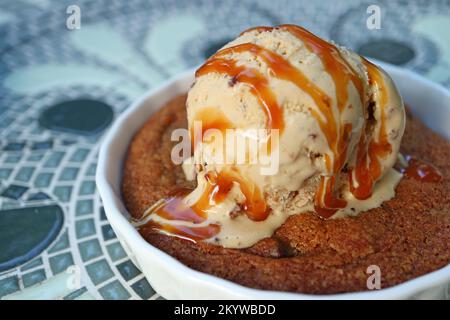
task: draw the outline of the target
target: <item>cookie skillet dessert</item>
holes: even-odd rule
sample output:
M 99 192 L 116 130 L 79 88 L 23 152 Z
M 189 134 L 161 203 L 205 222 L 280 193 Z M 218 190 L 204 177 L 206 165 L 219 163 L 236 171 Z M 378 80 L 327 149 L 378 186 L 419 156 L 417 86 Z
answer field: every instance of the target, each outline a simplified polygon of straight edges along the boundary
M 381 269 L 382 288 L 391 286 L 447 265 L 450 259 L 449 247 L 450 233 L 448 174 L 449 143 L 404 112 L 402 100 L 390 78 L 380 69 L 352 52 L 328 43 L 297 26 L 286 25 L 275 28 L 261 27 L 246 31 L 208 60 L 197 72 L 195 81 L 187 96 L 176 97 L 148 120 L 131 142 L 126 162 L 122 186 L 123 196 L 141 234 L 150 242 L 192 268 L 255 288 L 313 293 L 330 293 L 367 290 L 367 266 L 376 265 Z M 270 154 L 278 153 L 277 170 L 267 173 L 268 163 L 238 161 L 240 153 L 232 152 L 230 145 L 219 145 L 208 129 L 222 132 L 236 128 L 237 135 L 253 138 L 258 150 L 265 149 Z M 175 143 L 171 138 L 173 130 L 184 127 L 191 133 L 192 151 L 181 164 L 175 164 L 171 156 Z M 260 139 L 252 134 L 255 127 L 268 133 Z M 231 161 L 216 161 L 221 150 Z M 199 135 L 194 125 L 199 121 L 202 125 Z

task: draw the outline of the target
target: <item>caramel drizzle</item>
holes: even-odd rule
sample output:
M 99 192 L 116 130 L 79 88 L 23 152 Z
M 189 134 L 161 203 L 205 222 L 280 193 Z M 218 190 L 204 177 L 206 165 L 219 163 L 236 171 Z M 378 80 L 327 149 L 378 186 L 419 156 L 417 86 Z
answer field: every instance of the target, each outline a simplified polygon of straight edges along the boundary
M 339 112 L 342 112 L 346 108 L 348 97 L 348 85 L 351 81 L 359 93 L 364 92 L 363 82 L 353 68 L 342 56 L 339 50 L 333 45 L 298 26 L 292 25 L 282 25 L 278 28 L 288 31 L 303 42 L 308 50 L 315 53 L 321 60 L 325 68 L 332 78 L 335 85 L 336 99 Z M 331 217 L 339 208 L 343 208 L 347 205 L 346 201 L 335 196 L 335 180 L 344 165 L 347 152 L 349 138 L 352 128 L 350 124 L 345 124 L 341 126 L 341 120 L 339 116 L 338 122 L 339 128 L 339 133 L 333 143 L 329 143 L 334 155 L 333 167 L 331 176 L 323 176 L 315 197 L 315 209 L 318 214 L 326 218 Z M 360 93 L 361 104 L 365 105 L 364 96 Z M 322 131 L 326 133 L 327 131 L 321 126 Z M 315 118 L 318 118 L 316 114 Z
M 346 201 L 335 196 L 335 184 L 336 176 L 340 171 L 344 164 L 347 152 L 348 144 L 348 138 L 352 129 L 351 125 L 345 124 L 342 128 L 340 117 L 337 122 L 335 121 L 329 97 L 322 93 L 322 100 L 315 93 L 316 90 L 305 90 L 305 84 L 308 84 L 306 88 L 310 87 L 308 79 L 303 76 L 306 80 L 300 81 L 296 81 L 291 78 L 287 79 L 293 82 L 301 89 L 308 93 L 319 107 L 321 113 L 326 119 L 325 123 L 321 118 L 312 108 L 310 112 L 314 116 L 326 138 L 334 156 L 332 161 L 327 154 L 325 160 L 327 164 L 328 170 L 332 173 L 331 176 L 323 176 L 315 197 L 315 211 L 320 215 L 327 218 L 333 215 L 338 209 L 346 206 Z M 355 71 L 343 57 L 338 49 L 333 45 L 323 40 L 304 29 L 294 25 L 281 25 L 278 28 L 289 32 L 303 42 L 308 50 L 315 53 L 321 60 L 325 68 L 332 78 L 335 85 L 336 99 L 338 109 L 340 113 L 346 108 L 348 97 L 348 84 L 351 82 L 359 92 L 363 92 L 363 82 Z M 262 32 L 269 31 L 273 29 L 269 27 L 258 27 L 247 30 L 247 32 L 256 30 Z M 364 106 L 364 98 L 361 94 L 361 101 Z M 294 73 L 300 73 L 296 68 Z
M 400 171 L 406 176 L 422 182 L 432 183 L 436 183 L 441 181 L 443 177 L 439 169 L 432 165 L 424 161 L 410 156 L 405 156 L 408 162 L 408 166 L 406 168 L 402 168 Z
M 315 53 L 321 60 L 325 68 L 332 78 L 335 85 L 337 108 L 339 112 L 339 118 L 336 122 L 332 107 L 332 99 L 303 74 L 280 55 L 254 44 L 246 43 L 224 49 L 216 53 L 197 70 L 196 77 L 214 72 L 228 75 L 235 82 L 245 83 L 259 100 L 267 119 L 267 128 L 278 129 L 282 132 L 284 128 L 282 109 L 277 103 L 275 95 L 270 88 L 268 78 L 257 70 L 237 64 L 231 55 L 244 52 L 250 52 L 264 61 L 273 76 L 291 82 L 310 96 L 318 107 L 319 113 L 311 108 L 309 110 L 318 123 L 333 154 L 333 159 L 324 154 L 327 167 L 331 175 L 323 177 L 315 196 L 315 209 L 318 214 L 326 218 L 332 216 L 337 210 L 346 206 L 346 201 L 335 196 L 336 179 L 344 164 L 347 152 L 348 142 L 352 129 L 351 124 L 341 125 L 340 113 L 346 108 L 348 97 L 347 87 L 351 82 L 359 92 L 363 92 L 363 81 L 342 56 L 336 47 L 300 27 L 293 25 L 283 25 L 276 28 L 288 31 L 303 42 L 308 50 Z M 250 219 L 260 221 L 268 217 L 268 208 L 258 187 L 244 178 L 236 171 L 221 172 L 212 179 L 197 203 L 181 210 L 169 201 L 155 212 L 168 220 L 181 220 L 197 223 L 205 221 L 207 217 L 207 211 L 211 206 L 224 200 L 231 189 L 234 182 L 238 183 L 246 199 L 242 208 Z M 209 224 L 205 230 L 192 227 L 161 225 L 152 227 L 197 240 L 210 238 L 220 231 L 220 226 Z M 384 115 L 380 131 L 380 142 L 369 143 L 366 153 L 362 147 L 360 162 L 356 168 L 358 181 L 365 175 L 364 161 L 368 156 L 384 154 L 391 151 L 384 142 L 387 138 L 384 132 Z M 378 69 L 367 62 L 366 66 L 373 82 L 378 85 L 383 84 L 381 76 L 377 76 Z M 207 124 L 206 127 L 224 130 L 228 125 L 216 119 Z M 241 34 L 254 30 L 262 31 L 272 31 L 274 27 L 257 27 L 245 31 Z M 364 136 L 359 144 L 364 145 L 367 140 Z M 181 198 L 177 198 L 171 201 L 180 202 Z M 361 94 L 362 104 L 365 105 L 364 98 Z M 208 115 L 200 117 L 208 120 Z M 383 96 L 382 105 L 387 98 Z M 355 188 L 351 192 L 358 193 Z
M 309 94 L 319 108 L 320 114 L 310 108 L 310 113 L 314 116 L 326 138 L 334 156 L 333 163 L 327 154 L 325 160 L 329 171 L 333 173 L 332 177 L 339 172 L 344 164 L 348 143 L 348 139 L 352 127 L 347 123 L 341 131 L 340 121 L 336 123 L 331 105 L 331 99 L 299 70 L 293 66 L 281 56 L 271 51 L 250 43 L 238 45 L 220 51 L 209 60 L 214 61 L 221 57 L 243 52 L 250 52 L 264 61 L 272 74 L 276 77 L 293 83 L 299 88 Z M 363 92 L 363 85 L 362 81 L 350 65 L 345 61 L 336 47 L 297 26 L 289 25 L 283 25 L 278 28 L 286 30 L 304 42 L 307 49 L 318 55 L 335 83 L 337 105 L 340 112 L 344 110 L 348 97 L 347 87 L 350 80 L 359 92 Z M 346 207 L 346 201 L 334 198 L 334 178 L 323 177 L 315 198 L 315 208 L 318 213 L 325 217 L 331 216 L 339 208 Z M 244 32 L 255 30 L 262 31 L 271 31 L 272 27 L 257 27 Z M 281 108 L 273 108 L 277 111 Z M 322 120 L 321 114 L 326 120 Z
M 208 73 L 217 72 L 217 73 L 226 74 L 231 77 L 232 77 L 233 81 L 247 84 L 251 88 L 251 92 L 256 95 L 262 106 L 267 118 L 267 127 L 270 129 L 279 129 L 281 133 L 284 128 L 284 124 L 282 115 L 282 111 L 277 102 L 274 94 L 270 88 L 267 78 L 255 69 L 248 68 L 244 66 L 238 66 L 235 61 L 222 58 L 220 52 L 214 58 L 209 60 L 197 70 L 196 77 L 199 77 Z
M 181 225 L 176 225 L 165 223 L 159 223 L 154 221 L 150 221 L 146 224 L 140 228 L 140 232 L 145 233 L 149 230 L 153 230 L 158 232 L 162 231 L 172 236 L 180 237 L 181 238 L 195 242 L 201 240 L 209 239 L 216 235 L 220 232 L 220 225 L 216 224 L 210 224 L 206 226 L 192 227 Z
M 227 118 L 225 114 L 216 108 L 206 107 L 199 110 L 195 116 L 194 121 L 200 121 L 201 125 L 201 131 L 197 133 L 194 130 L 194 126 L 191 126 L 190 132 L 192 153 L 194 152 L 195 146 L 203 141 L 205 135 L 209 129 L 214 129 L 219 130 L 222 134 L 226 135 L 226 129 L 233 129 L 234 125 Z M 224 148 L 225 151 L 225 145 Z
M 166 200 L 159 206 L 153 209 L 153 213 L 167 220 L 173 220 L 189 222 L 195 224 L 201 223 L 207 220 L 207 211 L 214 205 L 218 204 L 224 200 L 223 194 L 227 194 L 231 190 L 232 184 L 216 183 L 217 177 L 211 173 L 207 173 L 205 176 L 206 182 L 206 186 L 198 200 L 191 206 L 187 205 L 184 199 L 188 192 L 182 193 Z
M 207 177 L 209 184 L 209 188 L 204 193 L 204 197 L 212 196 L 209 198 L 217 204 L 223 201 L 233 185 L 233 182 L 239 184 L 241 192 L 245 195 L 246 201 L 242 204 L 241 209 L 246 212 L 247 216 L 254 221 L 260 221 L 266 219 L 269 213 L 261 191 L 255 184 L 241 175 L 236 167 L 232 167 L 229 169 L 224 168 L 215 176 L 210 172 Z M 233 124 L 229 121 L 223 113 L 215 108 L 205 108 L 196 113 L 195 120 L 201 121 L 202 126 L 201 137 L 196 137 L 192 127 L 191 128 L 191 137 L 193 146 L 204 140 L 206 134 L 208 129 L 216 129 L 224 133 L 226 132 L 226 129 L 233 128 Z M 210 209 L 206 205 L 202 204 L 198 208 Z M 197 210 L 202 217 L 202 210 Z M 225 145 L 223 151 L 225 155 Z M 197 206 L 198 202 L 194 205 Z
M 208 210 L 214 206 L 223 202 L 231 190 L 235 182 L 239 184 L 241 192 L 245 195 L 245 201 L 241 205 L 241 209 L 246 212 L 249 218 L 255 221 L 261 221 L 267 219 L 268 211 L 264 199 L 258 188 L 240 175 L 236 168 L 222 170 L 218 174 L 210 172 L 205 175 L 207 183 L 206 186 L 198 200 L 191 206 L 187 205 L 184 200 L 187 191 L 163 201 L 162 204 L 152 209 L 151 214 L 155 214 L 166 220 L 173 221 L 182 221 L 194 224 L 198 224 L 207 220 Z M 164 231 L 169 234 L 190 239 L 194 241 L 207 239 L 217 235 L 220 231 L 220 226 L 216 224 L 209 224 L 205 226 L 198 226 L 178 225 L 167 223 L 162 223 L 151 220 L 140 229 L 145 232 L 146 228 L 150 228 L 154 230 Z
M 342 56 L 340 51 L 332 44 L 318 37 L 301 27 L 294 25 L 282 25 L 278 28 L 288 31 L 303 42 L 309 51 L 313 52 L 319 56 L 325 68 L 332 78 L 336 88 L 336 98 L 339 111 L 341 111 L 345 108 L 348 97 L 348 92 L 347 88 L 350 81 L 360 93 L 364 91 L 363 82 L 355 71 L 347 61 Z M 364 103 L 364 97 L 361 95 L 361 103 Z
M 377 91 L 380 96 L 380 126 L 378 136 L 369 137 L 366 128 L 364 128 L 358 145 L 356 164 L 349 174 L 349 180 L 350 190 L 355 197 L 362 200 L 369 198 L 372 194 L 374 184 L 379 180 L 382 174 L 382 169 L 380 160 L 388 156 L 392 151 L 392 146 L 389 142 L 386 130 L 386 122 L 385 107 L 388 101 L 388 94 L 386 91 L 384 81 L 381 73 L 378 68 L 366 59 L 362 58 L 363 63 L 367 69 L 370 83 L 377 86 Z M 358 182 L 356 188 L 354 182 Z M 356 181 L 353 180 L 355 176 Z

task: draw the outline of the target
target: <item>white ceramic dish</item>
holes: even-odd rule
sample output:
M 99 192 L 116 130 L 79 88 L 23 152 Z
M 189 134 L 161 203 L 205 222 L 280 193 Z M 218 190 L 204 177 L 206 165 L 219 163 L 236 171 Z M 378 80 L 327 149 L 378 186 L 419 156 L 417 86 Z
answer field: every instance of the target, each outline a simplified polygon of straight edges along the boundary
M 260 290 L 248 288 L 226 280 L 190 269 L 164 252 L 152 246 L 144 240 L 128 221 L 129 215 L 122 200 L 120 189 L 123 162 L 130 141 L 135 133 L 154 112 L 173 97 L 187 91 L 193 79 L 193 69 L 168 81 L 157 88 L 151 90 L 131 105 L 116 121 L 105 137 L 100 151 L 96 179 L 107 217 L 122 244 L 134 262 L 142 271 L 154 289 L 167 299 L 394 299 L 417 298 L 446 298 L 450 277 L 450 264 L 441 269 L 393 287 L 381 290 L 328 295 L 314 295 Z M 431 128 L 450 139 L 450 93 L 442 87 L 411 72 L 393 66 L 382 64 L 383 68 L 392 76 L 403 96 L 405 101 L 420 118 Z

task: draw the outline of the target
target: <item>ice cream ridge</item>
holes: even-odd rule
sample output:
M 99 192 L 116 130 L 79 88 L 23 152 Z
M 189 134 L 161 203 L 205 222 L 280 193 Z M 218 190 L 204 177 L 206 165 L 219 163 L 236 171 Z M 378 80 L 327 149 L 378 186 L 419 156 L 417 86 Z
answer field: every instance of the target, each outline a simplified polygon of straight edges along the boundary
M 160 232 L 194 241 L 201 241 L 232 248 L 246 248 L 271 235 L 290 215 L 313 212 L 325 219 L 354 215 L 378 206 L 395 196 L 395 187 L 403 176 L 392 167 L 396 161 L 405 124 L 405 114 L 402 99 L 392 80 L 382 69 L 355 53 L 321 39 L 303 28 L 295 25 L 281 25 L 277 27 L 258 27 L 246 30 L 212 56 L 196 71 L 195 80 L 188 93 L 186 105 L 193 153 L 184 162 L 183 167 L 187 179 L 196 179 L 197 187 L 159 201 L 145 212 L 143 219 L 136 223 L 139 228 L 151 228 Z M 236 146 L 240 137 L 249 143 L 239 150 Z M 219 139 L 221 133 L 227 138 Z

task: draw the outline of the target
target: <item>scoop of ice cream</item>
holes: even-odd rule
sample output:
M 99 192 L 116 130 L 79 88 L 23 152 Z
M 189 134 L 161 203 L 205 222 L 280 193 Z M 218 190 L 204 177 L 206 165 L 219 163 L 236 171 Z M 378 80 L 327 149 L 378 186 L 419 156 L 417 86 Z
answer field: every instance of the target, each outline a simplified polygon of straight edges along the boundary
M 313 210 L 325 218 L 347 214 L 354 214 L 377 206 L 392 196 L 399 177 L 391 169 L 396 160 L 405 121 L 402 100 L 390 77 L 382 70 L 355 53 L 327 42 L 297 26 L 284 25 L 277 27 L 261 27 L 248 30 L 222 48 L 197 70 L 195 81 L 188 94 L 187 105 L 188 123 L 194 145 L 194 156 L 185 163 L 184 168 L 194 168 L 198 183 L 197 189 L 185 197 L 183 208 L 202 218 L 189 227 L 219 226 L 213 237 L 209 232 L 206 240 L 229 247 L 246 247 L 271 234 L 289 215 Z M 235 143 L 240 137 L 248 140 L 255 148 L 247 146 L 238 152 Z M 258 156 L 262 150 L 275 157 L 264 158 L 270 162 L 251 156 L 256 149 Z M 231 140 L 217 138 L 224 133 L 230 133 Z M 161 223 L 168 223 L 159 215 L 156 219 Z M 197 166 L 192 166 L 192 160 L 197 160 Z M 176 222 L 185 227 L 186 221 Z M 176 219 L 169 219 L 172 225 Z

